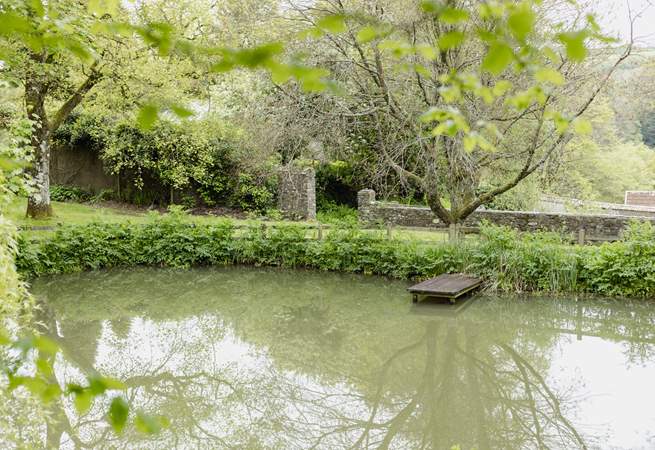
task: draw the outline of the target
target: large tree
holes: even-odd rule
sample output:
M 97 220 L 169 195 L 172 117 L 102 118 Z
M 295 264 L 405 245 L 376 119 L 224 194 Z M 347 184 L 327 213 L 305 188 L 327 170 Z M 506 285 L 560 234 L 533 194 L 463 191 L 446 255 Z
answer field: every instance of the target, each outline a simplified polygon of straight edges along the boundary
M 91 96 L 94 91 L 103 90 L 102 100 L 113 109 L 115 115 L 135 115 L 144 129 L 152 125 L 160 110 L 165 109 L 180 117 L 188 117 L 193 112 L 183 107 L 184 100 L 204 99 L 211 85 L 215 84 L 219 74 L 240 67 L 251 69 L 262 67 L 284 78 L 296 78 L 302 83 L 315 83 L 324 72 L 283 64 L 273 58 L 282 51 L 280 44 L 272 43 L 255 33 L 250 33 L 250 39 L 244 39 L 245 25 L 234 26 L 245 10 L 250 14 L 248 23 L 272 15 L 274 2 L 247 2 L 228 1 L 208 6 L 197 0 L 173 3 L 163 1 L 143 2 L 124 10 L 118 0 L 83 2 L 72 0 L 53 2 L 10 0 L 0 5 L 0 23 L 4 24 L 0 36 L 0 57 L 3 61 L 2 75 L 23 87 L 26 114 L 33 124 L 32 136 L 33 158 L 29 171 L 34 185 L 28 199 L 27 216 L 46 217 L 52 215 L 49 184 L 49 166 L 53 136 L 74 110 Z
M 9 34 L 2 42 L 2 49 L 6 53 L 4 70 L 5 76 L 23 87 L 26 117 L 32 122 L 31 142 L 33 153 L 29 171 L 34 185 L 28 197 L 27 215 L 34 218 L 52 216 L 49 186 L 49 170 L 52 136 L 72 112 L 82 101 L 102 77 L 102 60 L 111 43 L 96 33 L 91 33 L 91 27 L 98 17 L 79 2 L 64 1 L 44 4 L 37 2 L 7 2 L 2 6 L 3 18 L 7 21 Z M 10 32 L 21 30 L 23 39 Z
M 342 23 L 329 23 L 333 31 L 316 42 L 297 43 L 320 51 L 315 52 L 317 64 L 330 67 L 348 94 L 332 102 L 326 112 L 315 98 L 298 97 L 305 112 L 311 104 L 313 117 L 344 118 L 350 126 L 369 130 L 370 144 L 381 156 L 380 172 L 393 170 L 403 182 L 419 189 L 438 218 L 446 224 L 458 224 L 479 207 L 510 190 L 554 158 L 576 130 L 581 132 L 589 126 L 581 117 L 607 81 L 615 68 L 630 55 L 631 47 L 610 48 L 591 15 L 574 5 L 558 1 L 489 3 L 465 0 L 431 1 L 404 3 L 380 0 L 323 0 L 309 5 L 305 2 L 294 5 L 294 19 L 308 25 L 321 26 L 327 16 L 344 18 Z

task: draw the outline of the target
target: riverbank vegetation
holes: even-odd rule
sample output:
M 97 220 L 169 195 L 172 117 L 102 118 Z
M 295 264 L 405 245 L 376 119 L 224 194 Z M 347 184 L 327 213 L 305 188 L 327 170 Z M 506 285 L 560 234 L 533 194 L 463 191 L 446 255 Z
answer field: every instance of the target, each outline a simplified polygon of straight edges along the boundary
M 237 228 L 231 220 L 208 224 L 189 224 L 180 213 L 173 213 L 142 224 L 102 223 L 65 227 L 40 238 L 24 238 L 20 240 L 17 264 L 18 270 L 26 277 L 117 267 L 128 267 L 137 265 L 175 267 L 239 264 L 292 267 L 382 275 L 402 279 L 425 278 L 447 272 L 465 272 L 481 276 L 486 280 L 488 288 L 514 292 L 535 291 L 554 293 L 590 293 L 606 295 L 646 297 L 655 295 L 655 229 L 648 224 L 634 224 L 622 241 L 593 246 L 570 245 L 555 233 L 520 233 L 503 227 L 483 226 L 480 238 L 457 243 L 413 241 L 403 238 L 388 239 L 384 230 L 378 232 L 349 227 L 332 230 L 320 239 L 304 226 L 291 224 L 268 227 L 255 223 L 245 228 Z
M 5 0 L 0 7 L 0 267 L 0 329 L 0 361 L 3 369 L 0 386 L 12 392 L 10 402 L 0 402 L 0 419 L 12 421 L 12 402 L 44 403 L 67 402 L 81 415 L 98 399 L 107 407 L 103 417 L 117 433 L 127 426 L 151 433 L 167 425 L 163 418 L 129 410 L 122 383 L 90 372 L 76 382 L 60 385 L 54 375 L 59 347 L 44 337 L 25 279 L 42 275 L 138 265 L 180 267 L 215 264 L 244 264 L 310 268 L 412 279 L 461 270 L 484 277 L 490 288 L 512 291 L 574 292 L 643 297 L 654 295 L 654 231 L 646 225 L 633 225 L 622 241 L 598 246 L 570 246 L 555 234 L 521 234 L 504 228 L 483 227 L 481 238 L 454 243 L 409 241 L 411 234 L 391 239 L 382 231 L 358 230 L 351 210 L 358 188 L 370 187 L 387 196 L 428 204 L 444 224 L 459 223 L 481 205 L 528 205 L 526 198 L 549 184 L 568 187 L 553 175 L 563 165 L 578 164 L 563 157 L 576 135 L 589 135 L 590 106 L 611 87 L 611 77 L 635 51 L 633 35 L 621 42 L 605 35 L 591 12 L 573 2 L 524 0 L 475 3 L 427 0 L 413 3 L 318 0 L 314 2 L 231 0 L 216 3 L 155 0 L 150 2 Z M 61 215 L 65 224 L 43 234 L 19 233 L 9 219 L 17 193 L 27 199 L 25 224 L 58 221 L 50 197 L 68 201 L 123 201 L 159 209 L 175 203 L 188 208 L 228 207 L 277 220 L 275 174 L 281 166 L 315 167 L 321 220 L 340 225 L 321 236 L 309 236 L 306 227 L 284 223 L 272 228 L 257 221 L 239 228 L 230 220 L 190 218 L 178 213 L 150 218 L 136 214 L 131 224 L 120 209 L 105 214 L 76 204 Z M 570 192 L 583 192 L 587 185 L 605 185 L 611 159 L 630 153 L 626 179 L 642 187 L 655 169 L 645 147 L 652 142 L 650 105 L 634 120 L 645 143 L 612 152 L 614 140 L 595 146 L 579 140 L 574 153 L 606 168 L 593 183 L 588 171 L 572 177 Z M 53 156 L 67 151 L 87 156 L 88 165 L 60 167 L 62 180 L 79 170 L 115 181 L 86 192 L 73 182 L 51 188 Z M 0 424 L 13 430 L 1 445 L 20 440 L 20 423 Z M 46 432 L 46 447 L 60 447 L 62 435 Z M 601 195 L 612 196 L 624 185 L 616 184 Z M 645 180 L 634 174 L 640 163 L 648 175 Z M 38 421 L 52 423 L 46 406 Z M 518 199 L 504 202 L 502 195 L 519 195 Z M 592 134 L 594 144 L 608 136 Z M 23 330 L 36 333 L 20 340 Z

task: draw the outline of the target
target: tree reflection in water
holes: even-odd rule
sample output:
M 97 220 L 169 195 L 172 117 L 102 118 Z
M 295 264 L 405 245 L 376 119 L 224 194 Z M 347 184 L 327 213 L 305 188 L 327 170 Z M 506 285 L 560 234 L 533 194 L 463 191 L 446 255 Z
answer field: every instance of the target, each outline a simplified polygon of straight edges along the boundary
M 626 359 L 652 352 L 648 331 L 636 336 L 634 326 L 651 327 L 655 313 L 651 306 L 636 323 L 613 304 L 594 303 L 580 316 L 574 302 L 502 300 L 481 299 L 456 316 L 411 314 L 403 284 L 350 276 L 248 269 L 226 269 L 218 271 L 175 272 L 150 270 L 79 275 L 74 280 L 54 279 L 34 287 L 43 304 L 38 322 L 62 347 L 55 366 L 59 383 L 81 380 L 81 375 L 96 370 L 125 381 L 129 401 L 138 409 L 164 414 L 171 419 L 171 427 L 155 437 L 140 435 L 132 429 L 117 437 L 104 423 L 99 404 L 80 417 L 71 404 L 54 404 L 46 433 L 49 446 L 88 448 L 372 448 L 443 449 L 459 443 L 463 448 L 585 448 L 597 445 L 599 436 L 577 427 L 575 406 L 583 400 L 582 380 L 552 380 L 548 377 L 554 346 L 579 334 L 609 335 L 626 343 Z M 630 336 L 620 334 L 630 325 Z M 631 352 L 631 340 L 640 350 Z

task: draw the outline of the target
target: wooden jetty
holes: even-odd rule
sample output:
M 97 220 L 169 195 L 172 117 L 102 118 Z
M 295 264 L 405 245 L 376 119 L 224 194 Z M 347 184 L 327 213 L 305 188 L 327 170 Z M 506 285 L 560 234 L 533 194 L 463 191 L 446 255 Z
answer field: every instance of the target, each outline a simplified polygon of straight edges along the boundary
M 467 293 L 477 288 L 482 284 L 482 279 L 464 274 L 443 274 L 433 278 L 422 282 L 408 288 L 408 292 L 412 293 L 414 303 L 418 302 L 419 296 L 430 297 L 435 297 L 449 300 L 452 305 L 457 299 Z

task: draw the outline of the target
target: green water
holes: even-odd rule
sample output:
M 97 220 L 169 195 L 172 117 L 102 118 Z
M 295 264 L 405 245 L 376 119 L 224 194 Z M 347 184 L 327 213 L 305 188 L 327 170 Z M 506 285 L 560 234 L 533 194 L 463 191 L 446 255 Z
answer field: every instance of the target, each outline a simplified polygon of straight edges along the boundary
M 146 269 L 90 273 L 37 280 L 32 289 L 43 306 L 39 319 L 61 346 L 55 373 L 61 383 L 80 381 L 82 375 L 95 369 L 124 381 L 133 407 L 169 417 L 172 426 L 153 438 L 129 430 L 119 437 L 107 429 L 100 403 L 80 418 L 68 402 L 54 407 L 46 432 L 50 445 L 68 448 L 85 445 L 95 448 L 215 448 L 338 449 L 353 448 L 444 449 L 458 443 L 462 449 L 585 448 L 653 448 L 655 440 L 655 304 L 648 302 L 538 298 L 477 297 L 458 308 L 433 304 L 412 305 L 404 283 L 372 277 L 254 268 L 229 268 L 182 271 Z

